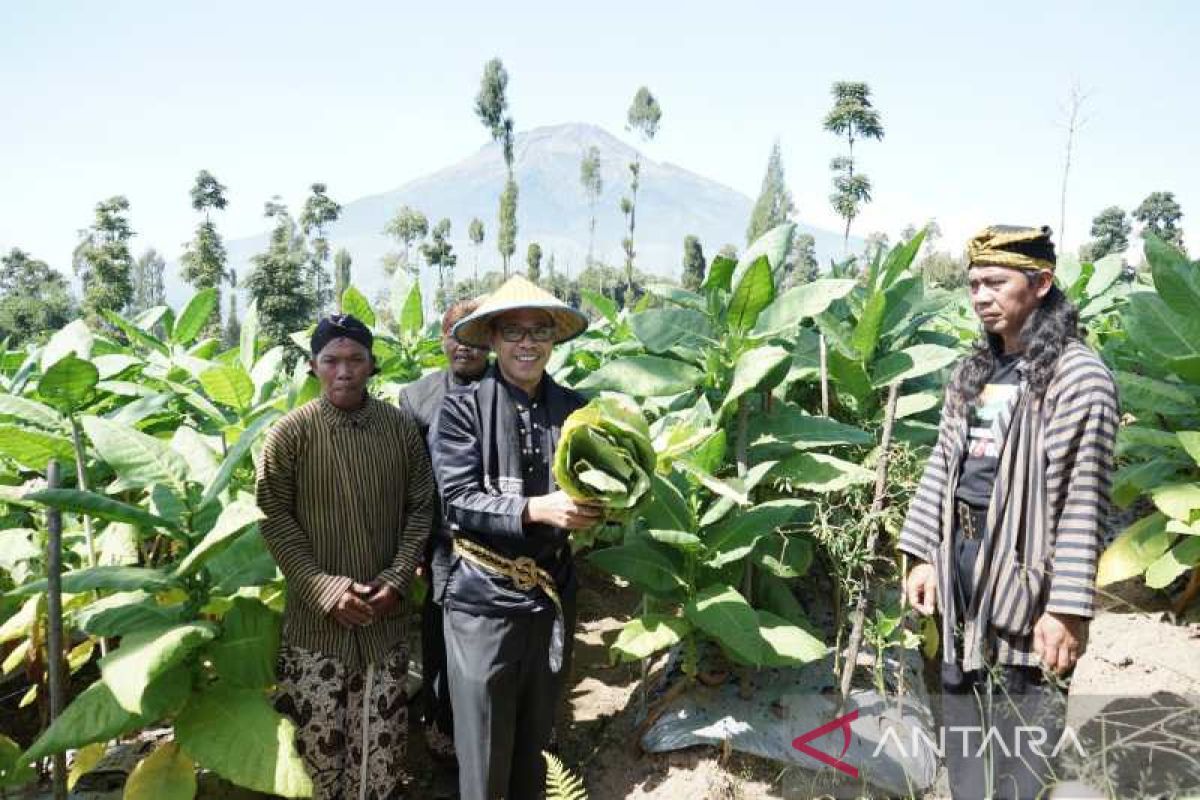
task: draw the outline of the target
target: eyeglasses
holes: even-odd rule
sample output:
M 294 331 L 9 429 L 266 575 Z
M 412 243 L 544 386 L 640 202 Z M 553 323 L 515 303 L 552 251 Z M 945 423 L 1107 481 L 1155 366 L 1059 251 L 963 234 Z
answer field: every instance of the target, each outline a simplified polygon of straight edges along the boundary
M 549 342 L 554 336 L 554 325 L 543 325 L 530 328 L 516 325 L 502 325 L 499 329 L 501 337 L 505 342 L 514 343 L 521 342 L 527 333 L 534 342 Z

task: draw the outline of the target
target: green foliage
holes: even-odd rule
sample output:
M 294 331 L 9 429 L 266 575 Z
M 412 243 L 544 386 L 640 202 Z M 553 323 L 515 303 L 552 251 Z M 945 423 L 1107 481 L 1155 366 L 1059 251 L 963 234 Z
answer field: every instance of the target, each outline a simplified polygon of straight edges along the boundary
M 849 229 L 862 204 L 871 201 L 871 183 L 865 175 L 856 173 L 853 149 L 856 140 L 870 138 L 881 140 L 885 134 L 879 114 L 871 102 L 869 85 L 861 82 L 835 82 L 832 87 L 834 106 L 827 115 L 823 124 L 826 130 L 847 140 L 847 154 L 833 159 L 831 165 L 835 192 L 829 198 L 836 213 L 845 220 L 844 242 L 848 243 Z
M 165 304 L 165 289 L 164 285 L 165 259 L 153 248 L 149 248 L 134 262 L 131 277 L 133 295 L 129 309 L 130 313 L 137 314 Z
M 211 219 L 211 210 L 223 210 L 227 206 L 226 189 L 208 170 L 201 170 L 197 175 L 191 191 L 192 207 L 205 216 L 196 229 L 195 237 L 187 246 L 180 260 L 182 278 L 197 289 L 213 289 L 217 300 L 203 323 L 203 329 L 208 336 L 219 336 L 221 332 L 221 318 L 220 285 L 230 277 L 226 270 L 227 254 L 223 240 Z
M 1125 211 L 1116 206 L 1110 206 L 1097 214 L 1092 221 L 1090 235 L 1094 238 L 1081 249 L 1081 260 L 1094 262 L 1108 255 L 1124 253 L 1129 245 L 1129 236 L 1132 231 L 1132 225 Z
M 273 201 L 266 204 L 265 215 L 275 221 L 269 240 L 268 249 L 252 258 L 254 268 L 246 280 L 246 286 L 257 307 L 261 334 L 273 345 L 291 346 L 291 333 L 306 327 L 314 319 L 316 310 L 306 277 L 307 253 L 303 237 L 298 234 L 296 224 L 282 204 Z
M 1179 248 L 1183 248 L 1182 230 L 1179 226 L 1179 222 L 1183 215 L 1180 205 L 1175 199 L 1173 192 L 1157 191 L 1147 196 L 1134 211 L 1132 217 L 1143 225 L 1142 233 L 1143 239 L 1152 235 Z
M 400 208 L 384 228 L 384 233 L 395 239 L 404 247 L 398 257 L 385 258 L 385 268 L 390 274 L 395 272 L 397 267 L 401 268 L 415 279 L 419 277 L 420 266 L 418 262 L 414 264 L 410 258 L 410 251 L 413 244 L 423 239 L 429 232 L 428 220 L 422 212 L 405 205 Z
M 702 247 L 698 238 L 693 235 L 689 235 L 684 238 L 683 251 L 683 262 L 682 287 L 693 292 L 699 290 L 704 281 L 706 267 L 706 263 Z
M 438 288 L 434 308 L 440 313 L 450 305 L 450 285 L 453 279 L 454 268 L 457 262 L 457 255 L 453 253 L 453 248 L 448 239 L 451 229 L 450 219 L 442 219 L 432 229 L 430 242 L 422 245 L 421 251 L 427 263 L 436 269 L 438 278 Z
M 603 180 L 601 171 L 600 154 L 599 148 L 593 145 L 589 147 L 582 157 L 580 167 L 580 181 L 589 204 L 589 241 L 585 266 L 591 266 L 594 260 L 594 248 L 596 217 L 596 206 L 603 189 Z
M 518 202 L 518 187 L 511 173 L 505 183 L 500 199 L 498 222 L 499 234 L 497 238 L 497 247 L 502 258 L 505 280 L 509 274 L 509 262 L 516 249 L 516 240 L 518 229 L 516 217 Z
M 73 254 L 73 265 L 83 287 L 83 310 L 89 321 L 95 323 L 100 317 L 102 311 L 122 311 L 134 297 L 131 276 L 133 261 L 129 248 L 129 241 L 134 235 L 127 218 L 129 203 L 124 196 L 115 196 L 96 204 L 94 223 L 80 234 L 80 241 Z
M 543 750 L 543 756 L 547 764 L 546 785 L 546 800 L 587 800 L 588 796 L 580 779 L 569 771 L 556 756 Z
M 12 345 L 18 345 L 27 341 L 37 341 L 65 325 L 74 315 L 74 304 L 64 277 L 42 261 L 32 258 L 22 250 L 14 248 L 0 259 L 0 339 L 6 340 Z
M 526 258 L 527 264 L 527 278 L 534 283 L 540 283 L 541 279 L 541 264 L 543 252 L 541 246 L 536 242 L 532 242 L 528 245 Z
M 329 197 L 325 183 L 312 183 L 311 194 L 306 200 L 299 222 L 304 236 L 309 238 L 311 255 L 308 265 L 308 286 L 315 312 L 319 316 L 326 313 L 334 296 L 333 283 L 326 267 L 330 252 L 330 246 L 326 237 L 327 228 L 339 218 L 342 207 Z
M 768 231 L 786 222 L 795 211 L 795 206 L 785 180 L 780 144 L 777 140 L 772 148 L 758 198 L 753 209 L 747 231 L 747 244 L 751 244 Z

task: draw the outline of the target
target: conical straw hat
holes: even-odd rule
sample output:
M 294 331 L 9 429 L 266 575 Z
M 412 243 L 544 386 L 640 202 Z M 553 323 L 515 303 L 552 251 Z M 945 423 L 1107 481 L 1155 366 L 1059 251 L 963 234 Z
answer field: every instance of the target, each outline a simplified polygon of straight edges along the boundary
M 567 341 L 584 332 L 589 324 L 585 315 L 529 281 L 521 275 L 515 275 L 488 296 L 474 312 L 456 323 L 452 330 L 453 337 L 462 343 L 474 346 L 488 346 L 491 339 L 491 322 L 496 316 L 510 311 L 529 309 L 543 311 L 553 319 L 555 329 L 554 342 L 559 343 Z

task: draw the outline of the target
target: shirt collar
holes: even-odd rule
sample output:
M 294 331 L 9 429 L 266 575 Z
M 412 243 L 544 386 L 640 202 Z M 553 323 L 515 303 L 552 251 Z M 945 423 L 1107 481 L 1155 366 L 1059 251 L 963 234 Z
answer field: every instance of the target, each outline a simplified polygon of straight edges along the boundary
M 545 396 L 547 383 L 550 375 L 544 373 L 536 391 L 532 398 L 522 389 L 506 380 L 498 367 L 493 367 L 496 379 L 505 389 L 513 401 L 523 408 L 528 406 L 542 404 Z
M 352 411 L 346 411 L 339 408 L 322 395 L 318 400 L 322 418 L 333 427 L 343 427 L 358 428 L 365 427 L 374 416 L 376 401 L 368 395 L 360 407 Z

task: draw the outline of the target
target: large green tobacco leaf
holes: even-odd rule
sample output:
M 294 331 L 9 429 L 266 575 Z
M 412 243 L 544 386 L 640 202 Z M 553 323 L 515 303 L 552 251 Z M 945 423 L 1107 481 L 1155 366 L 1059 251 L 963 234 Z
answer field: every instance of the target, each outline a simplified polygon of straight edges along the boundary
M 136 765 L 125 784 L 122 800 L 191 800 L 196 796 L 197 780 L 193 761 L 181 751 L 178 743 L 167 741 L 158 746 L 152 753 Z
M 858 465 L 823 453 L 799 452 L 780 462 L 771 473 L 772 478 L 785 482 L 793 488 L 824 493 L 841 491 L 853 485 L 870 483 L 876 478 L 873 472 Z
M 646 291 L 651 294 L 673 304 L 702 312 L 706 310 L 706 302 L 700 295 L 673 285 L 659 283 L 647 285 Z
M 231 545 L 207 562 L 206 566 L 215 585 L 214 590 L 223 594 L 231 594 L 245 586 L 259 586 L 275 579 L 278 571 L 276 562 L 266 547 L 265 543 L 257 529 L 251 529 L 235 539 Z
M 921 414 L 934 408 L 942 401 L 939 394 L 932 392 L 921 392 L 899 397 L 896 406 L 896 419 L 900 419 Z
M 1152 563 L 1146 570 L 1146 585 L 1158 589 L 1167 588 L 1175 579 L 1200 563 L 1200 530 L 1193 528 L 1179 543 Z
M 1155 506 L 1166 515 L 1187 524 L 1195 521 L 1200 510 L 1200 483 L 1178 483 L 1154 487 L 1150 493 Z
M 695 522 L 692 512 L 686 500 L 678 488 L 667 479 L 656 474 L 651 477 L 652 488 L 651 499 L 641 512 L 642 517 L 650 527 L 665 530 L 678 530 L 688 532 L 694 531 Z
M 933 344 L 919 344 L 882 357 L 876 362 L 872 371 L 872 382 L 875 387 L 883 387 L 896 381 L 907 380 L 930 374 L 950 365 L 958 358 L 959 352 L 953 349 Z
M 925 240 L 927 231 L 923 229 L 907 242 L 895 245 L 889 252 L 880 272 L 881 278 L 878 284 L 878 288 L 889 289 L 912 263 Z
M 200 376 L 200 382 L 206 394 L 216 402 L 243 412 L 248 409 L 254 398 L 254 385 L 251 378 L 239 364 L 216 366 L 205 370 Z
M 77 319 L 54 333 L 42 349 L 40 356 L 40 366 L 43 373 L 47 372 L 51 366 L 70 354 L 82 360 L 86 360 L 91 357 L 94 340 L 94 335 L 83 320 Z
M 256 299 L 252 299 L 241 323 L 239 350 L 239 358 L 243 367 L 247 372 L 251 371 L 257 357 L 257 341 L 260 325 Z
M 887 310 L 887 298 L 884 292 L 878 290 L 868 298 L 856 325 L 851 340 L 860 360 L 865 363 L 870 363 L 874 355 L 875 349 L 878 342 L 885 314 Z
M 751 558 L 757 565 L 778 578 L 791 579 L 800 577 L 807 573 L 814 557 L 813 542 L 808 538 L 799 536 L 776 535 L 763 537 L 756 545 Z
M 119 592 L 92 602 L 74 614 L 74 624 L 83 631 L 95 636 L 117 637 L 148 628 L 159 628 L 179 622 L 184 606 L 164 606 L 158 603 L 154 595 L 143 590 Z
M 218 296 L 216 288 L 211 287 L 197 292 L 189 301 L 180 314 L 172 332 L 172 341 L 177 344 L 186 346 L 192 342 L 208 322 L 217 306 Z
M 121 707 L 132 713 L 145 714 L 149 710 L 142 700 L 152 682 L 187 659 L 190 654 L 206 642 L 214 638 L 217 632 L 216 627 L 210 622 L 194 622 L 162 628 L 145 629 L 128 634 L 121 641 L 120 647 L 99 661 L 102 678 Z
M 130 368 L 145 363 L 141 358 L 125 353 L 115 353 L 96 356 L 90 362 L 96 366 L 100 380 L 108 380 L 116 378 Z
M 785 456 L 796 450 L 805 450 L 836 445 L 846 445 L 871 446 L 875 438 L 867 431 L 826 417 L 806 415 L 794 404 L 782 404 L 769 413 L 751 415 L 748 427 L 748 439 L 756 459 L 776 458 Z
M 1163 513 L 1156 512 L 1137 521 L 1124 530 L 1108 547 L 1099 560 L 1097 574 L 1097 584 L 1103 586 L 1140 575 L 1170 548 L 1175 536 L 1167 531 L 1167 518 Z
M 185 494 L 186 462 L 167 442 L 99 417 L 85 416 L 81 420 L 84 429 L 101 459 L 109 465 L 127 487 L 137 488 L 158 484 L 168 485 L 181 496 Z
M 764 642 L 759 632 L 759 619 L 753 608 L 737 590 L 727 585 L 714 584 L 699 592 L 694 599 L 685 606 L 685 615 L 688 620 L 715 640 L 738 661 L 754 666 L 760 665 L 763 655 Z
M 616 302 L 601 293 L 586 289 L 581 291 L 581 297 L 589 306 L 595 310 L 606 320 L 610 323 L 617 322 L 618 310 Z
M 736 405 L 740 398 L 753 391 L 770 391 L 786 377 L 791 367 L 791 354 L 782 347 L 770 346 L 761 346 L 744 352 L 735 364 L 732 382 L 720 409 L 722 412 Z
M 671 359 L 648 355 L 622 358 L 606 363 L 598 370 L 589 375 L 575 387 L 582 391 L 598 391 L 609 390 L 622 392 L 637 397 L 654 397 L 680 394 L 698 386 L 704 378 L 704 373 L 689 364 Z
M 729 291 L 733 274 L 737 267 L 737 262 L 727 257 L 719 255 L 714 257 L 710 264 L 701 287 L 704 290 L 712 290 Z
M 1135 347 L 1147 354 L 1155 356 L 1171 371 L 1193 382 L 1200 382 L 1200 317 L 1193 312 L 1185 316 L 1174 312 L 1159 295 L 1147 292 L 1141 292 L 1131 296 L 1127 313 L 1123 317 L 1129 337 Z
M 765 610 L 757 610 L 758 633 L 763 641 L 759 663 L 763 666 L 774 667 L 797 666 L 823 658 L 829 649 L 822 641 L 803 629 Z
M 1140 463 L 1127 463 L 1119 468 L 1113 477 L 1112 500 L 1119 508 L 1126 508 L 1143 494 L 1153 487 L 1172 481 L 1183 467 L 1182 463 L 1170 458 L 1156 458 Z
M 275 663 L 279 647 L 281 624 L 280 615 L 257 600 L 243 597 L 235 597 L 231 608 L 222 619 L 222 633 L 207 647 L 207 653 L 221 679 L 230 685 L 248 688 L 266 689 L 275 683 Z
M 177 566 L 174 572 L 174 577 L 181 578 L 190 575 L 232 543 L 236 535 L 265 517 L 253 499 L 248 495 L 242 495 L 222 509 L 214 526 Z
M 187 466 L 187 480 L 206 486 L 215 476 L 219 468 L 218 453 L 213 444 L 220 440 L 213 440 L 188 425 L 181 425 L 175 429 L 170 444 L 172 449 L 183 458 Z
M 727 518 L 707 529 L 702 535 L 705 546 L 712 555 L 707 562 L 712 568 L 719 568 L 743 558 L 751 552 L 760 538 L 772 533 L 779 527 L 793 520 L 800 511 L 810 504 L 806 501 L 790 498 L 765 502 Z
M 57 459 L 65 465 L 74 463 L 74 449 L 70 439 L 43 430 L 4 424 L 0 426 L 0 453 L 28 469 L 44 472 L 50 460 Z
M 775 288 L 771 268 L 767 258 L 763 256 L 755 261 L 740 274 L 740 279 L 736 276 L 733 292 L 729 302 L 726 318 L 731 331 L 747 331 L 754 327 L 761 312 L 770 305 L 775 296 Z
M 226 455 L 217 472 L 205 488 L 200 505 L 205 506 L 227 488 L 239 463 L 249 454 L 255 441 L 281 414 L 276 409 L 264 413 L 253 421 L 241 434 L 233 445 L 228 448 Z
M 1174 416 L 1193 414 L 1198 411 L 1197 399 L 1180 384 L 1147 377 L 1124 371 L 1117 371 L 1115 375 L 1119 387 L 1122 406 L 1127 409 L 1144 413 Z
M 814 629 L 803 608 L 793 593 L 788 580 L 780 578 L 769 572 L 761 572 L 754 575 L 754 586 L 756 605 L 758 609 L 768 611 L 790 623 L 797 625 L 809 630 Z
M 163 674 L 144 694 L 143 704 L 148 711 L 141 715 L 131 713 L 120 705 L 108 686 L 101 679 L 95 682 L 74 699 L 40 736 L 22 757 L 27 762 L 96 742 L 105 741 L 150 724 L 181 707 L 191 690 L 191 675 L 189 669 L 179 668 Z
M 9 418 L 36 426 L 56 433 L 65 430 L 68 424 L 64 417 L 51 407 L 32 399 L 10 394 L 0 394 L 0 417 Z
M 99 589 L 124 591 L 137 590 L 157 591 L 175 586 L 176 582 L 159 570 L 150 568 L 131 566 L 97 566 L 64 573 L 61 577 L 62 589 L 64 593 L 75 594 Z M 19 595 L 33 594 L 45 591 L 47 585 L 45 578 L 20 586 L 9 593 Z
M 654 353 L 665 353 L 677 345 L 696 346 L 714 337 L 706 314 L 687 308 L 665 307 L 650 310 L 631 315 L 628 320 L 630 326 L 634 334 L 643 344 L 647 351 Z
M 1175 434 L 1185 450 L 1198 465 L 1200 465 L 1200 431 L 1182 431 Z
M 1124 267 L 1124 261 L 1121 253 L 1113 253 L 1093 263 L 1093 274 L 1089 279 L 1085 291 L 1085 296 L 1089 299 L 1096 298 L 1111 288 L 1120 277 Z M 1199 296 L 1196 302 L 1200 302 Z
M 218 685 L 193 697 L 175 722 L 176 739 L 185 752 L 202 766 L 241 786 L 261 792 L 288 797 L 309 797 L 313 788 L 302 761 L 295 749 L 295 726 L 273 709 L 263 691 Z
M 777 297 L 759 316 L 752 333 L 756 337 L 768 337 L 783 333 L 795 327 L 808 318 L 814 317 L 826 311 L 833 302 L 848 295 L 856 284 L 854 280 L 822 278 L 790 289 Z
M 610 648 L 610 655 L 613 662 L 624 661 L 636 661 L 677 644 L 690 633 L 692 626 L 685 618 L 653 614 L 648 614 L 631 619 L 627 622 Z
M 47 489 L 25 495 L 24 499 L 62 510 L 88 515 L 97 518 L 115 522 L 123 522 L 144 527 L 179 528 L 176 523 L 149 513 L 137 507 L 91 492 L 72 489 Z
M 409 288 L 399 315 L 397 316 L 400 332 L 408 336 L 414 336 L 419 334 L 424 322 L 422 299 L 419 282 L 414 282 Z
M 136 343 L 148 350 L 167 355 L 169 350 L 166 344 L 156 337 L 144 331 L 118 314 L 108 309 L 102 309 L 101 314 L 107 321 L 119 329 L 132 343 Z
M 345 313 L 352 315 L 369 327 L 374 327 L 376 323 L 376 318 L 373 310 L 367 298 L 354 286 L 348 286 L 341 296 L 341 310 Z
M 1162 300 L 1176 313 L 1192 319 L 1196 319 L 1196 312 L 1200 305 L 1200 269 L 1185 256 L 1179 249 L 1155 236 L 1151 235 L 1145 238 L 1145 253 L 1151 265 L 1154 283 Z
M 588 556 L 588 560 L 600 569 L 628 580 L 642 590 L 655 595 L 669 596 L 686 587 L 681 575 L 682 570 L 679 561 L 666 549 L 645 541 L 636 541 L 629 544 L 595 550 Z
M 68 354 L 47 369 L 38 383 L 38 393 L 59 408 L 65 410 L 73 410 L 81 407 L 92 397 L 99 381 L 99 374 L 95 364 Z
M 783 266 L 790 248 L 795 227 L 795 223 L 785 222 L 767 231 L 754 241 L 740 257 L 732 281 L 733 286 L 737 285 L 741 276 L 756 262 L 761 258 L 766 258 L 773 274 L 778 273 Z

